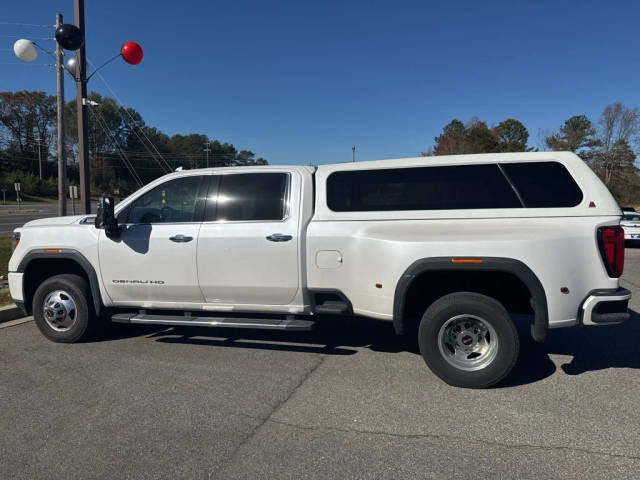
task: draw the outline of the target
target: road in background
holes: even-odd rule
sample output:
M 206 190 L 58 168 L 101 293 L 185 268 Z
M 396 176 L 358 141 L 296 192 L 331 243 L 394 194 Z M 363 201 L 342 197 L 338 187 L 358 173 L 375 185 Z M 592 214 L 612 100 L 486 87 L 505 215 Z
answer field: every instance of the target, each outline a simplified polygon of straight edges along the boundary
M 502 387 L 485 390 L 468 390 L 449 387 L 429 372 L 412 341 L 396 337 L 390 324 L 371 320 L 335 318 L 312 332 L 289 333 L 241 330 L 121 326 L 103 341 L 67 345 L 48 342 L 31 322 L 0 330 L 0 478 L 215 478 L 219 479 L 452 478 L 546 478 L 637 478 L 640 470 L 640 417 L 637 406 L 640 389 L 640 315 L 635 313 L 630 321 L 618 326 L 582 327 L 551 330 L 545 345 L 534 344 L 525 325 L 521 325 L 521 355 L 513 373 Z M 640 312 L 640 250 L 628 249 L 626 271 L 622 284 L 634 292 L 630 308 Z
M 58 207 L 56 203 L 35 203 L 33 204 L 23 204 L 20 209 L 28 211 L 28 213 L 19 212 L 16 205 L 0 205 L 0 236 L 6 236 L 11 234 L 15 228 L 21 227 L 27 222 L 35 219 L 51 217 L 57 216 Z M 14 213 L 4 213 L 9 211 Z M 69 206 L 69 213 L 71 211 Z

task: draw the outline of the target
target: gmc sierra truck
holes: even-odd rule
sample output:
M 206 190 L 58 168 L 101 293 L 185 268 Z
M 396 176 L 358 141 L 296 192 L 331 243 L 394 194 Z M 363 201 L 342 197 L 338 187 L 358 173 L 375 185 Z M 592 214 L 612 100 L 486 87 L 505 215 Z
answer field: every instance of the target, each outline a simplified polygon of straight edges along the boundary
M 476 388 L 492 386 L 506 377 L 518 359 L 519 341 L 514 321 L 530 322 L 533 339 L 543 342 L 550 328 L 619 323 L 630 318 L 626 307 L 632 294 L 618 285 L 624 262 L 624 233 L 620 225 L 621 210 L 605 186 L 580 158 L 566 151 L 448 156 L 322 165 L 318 167 L 288 165 L 206 169 L 175 172 L 155 180 L 116 205 L 111 198 L 100 197 L 97 215 L 39 219 L 15 230 L 8 277 L 12 299 L 30 315 L 46 338 L 56 342 L 76 342 L 96 333 L 104 322 L 296 330 L 309 330 L 326 315 L 354 315 L 389 321 L 397 334 L 415 335 L 424 360 L 435 374 L 451 385 Z

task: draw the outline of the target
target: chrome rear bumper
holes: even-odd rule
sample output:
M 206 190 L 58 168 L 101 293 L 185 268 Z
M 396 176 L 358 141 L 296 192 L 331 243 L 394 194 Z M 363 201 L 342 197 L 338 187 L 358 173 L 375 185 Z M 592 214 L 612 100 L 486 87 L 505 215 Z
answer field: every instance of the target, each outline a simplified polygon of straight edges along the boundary
M 595 290 L 590 293 L 584 301 L 580 309 L 580 319 L 582 324 L 587 325 L 608 325 L 621 323 L 629 319 L 631 314 L 628 311 L 628 302 L 633 294 L 628 290 L 623 288 L 619 288 L 614 290 Z

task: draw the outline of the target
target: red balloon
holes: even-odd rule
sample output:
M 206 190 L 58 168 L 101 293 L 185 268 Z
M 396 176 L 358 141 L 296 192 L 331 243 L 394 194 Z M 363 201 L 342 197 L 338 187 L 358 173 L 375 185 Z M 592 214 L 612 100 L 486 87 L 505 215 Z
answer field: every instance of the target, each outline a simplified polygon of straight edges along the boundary
M 120 52 L 125 62 L 134 65 L 138 64 L 142 61 L 143 57 L 143 51 L 140 45 L 136 42 L 128 41 L 123 44 Z

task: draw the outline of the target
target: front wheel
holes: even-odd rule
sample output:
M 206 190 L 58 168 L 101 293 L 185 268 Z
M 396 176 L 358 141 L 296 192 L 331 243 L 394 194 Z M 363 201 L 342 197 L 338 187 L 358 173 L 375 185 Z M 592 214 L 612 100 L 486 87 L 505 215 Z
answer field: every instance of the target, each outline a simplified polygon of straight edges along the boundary
M 507 376 L 515 364 L 518 356 L 519 346 L 518 334 L 512 321 L 502 304 L 492 298 L 472 292 L 462 292 L 447 295 L 437 300 L 427 309 L 421 321 L 418 334 L 420 351 L 429 368 L 439 377 L 450 385 L 468 388 L 485 388 L 496 384 Z
M 38 288 L 34 294 L 32 308 L 34 319 L 38 327 L 45 337 L 55 342 L 64 343 L 72 343 L 87 338 L 94 333 L 97 321 L 90 303 L 91 298 L 87 281 L 81 276 L 70 274 L 63 274 L 46 279 Z

